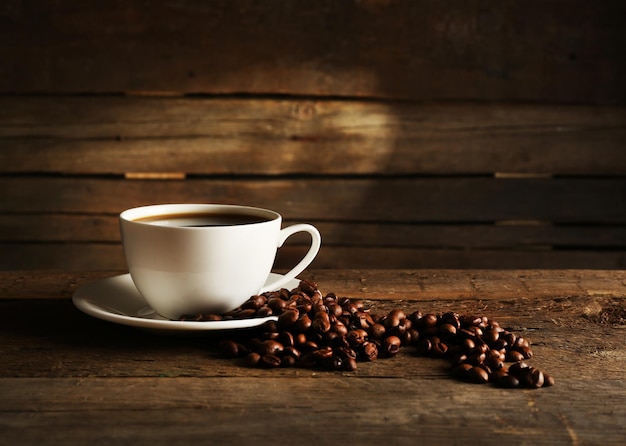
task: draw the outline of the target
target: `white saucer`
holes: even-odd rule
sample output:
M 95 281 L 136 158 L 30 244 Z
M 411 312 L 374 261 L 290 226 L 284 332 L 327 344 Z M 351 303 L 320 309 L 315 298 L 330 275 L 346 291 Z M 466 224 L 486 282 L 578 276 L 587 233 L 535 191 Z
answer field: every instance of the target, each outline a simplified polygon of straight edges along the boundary
M 77 289 L 72 298 L 74 304 L 78 309 L 91 316 L 107 321 L 119 324 L 154 330 L 174 332 L 207 331 L 249 328 L 259 326 L 269 320 L 277 320 L 276 316 L 256 318 L 216 321 L 176 321 L 167 319 L 157 314 L 146 302 L 136 289 L 129 273 L 86 284 Z M 294 279 L 283 286 L 291 290 L 299 285 L 299 279 Z M 268 279 L 273 281 L 281 275 L 271 273 Z

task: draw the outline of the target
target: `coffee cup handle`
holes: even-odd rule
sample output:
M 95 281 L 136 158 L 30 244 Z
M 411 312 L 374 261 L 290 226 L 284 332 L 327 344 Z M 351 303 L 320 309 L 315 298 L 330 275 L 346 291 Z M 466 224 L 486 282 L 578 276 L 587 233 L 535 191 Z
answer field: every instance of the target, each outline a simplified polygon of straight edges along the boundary
M 307 253 L 296 266 L 284 275 L 270 283 L 267 283 L 260 292 L 273 291 L 277 290 L 300 274 L 314 259 L 319 251 L 321 244 L 321 236 L 317 228 L 309 224 L 296 224 L 282 229 L 279 234 L 278 247 L 279 249 L 288 237 L 298 232 L 308 232 L 311 236 L 311 245 Z

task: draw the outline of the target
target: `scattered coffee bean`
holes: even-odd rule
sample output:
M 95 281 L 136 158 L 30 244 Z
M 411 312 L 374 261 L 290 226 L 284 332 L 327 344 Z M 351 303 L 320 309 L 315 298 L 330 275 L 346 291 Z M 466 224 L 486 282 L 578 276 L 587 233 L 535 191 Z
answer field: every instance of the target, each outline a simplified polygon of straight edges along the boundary
M 524 356 L 521 352 L 514 350 L 508 350 L 506 354 L 506 361 L 509 362 L 517 362 L 522 361 L 526 358 Z
M 553 377 L 552 376 L 545 373 L 544 374 L 544 380 L 543 387 L 546 387 L 553 386 L 555 382 Z
M 474 366 L 468 370 L 467 375 L 468 380 L 473 383 L 480 384 L 486 384 L 489 380 L 489 373 L 483 368 L 478 366 Z
M 500 387 L 507 388 L 514 388 L 519 387 L 520 383 L 518 379 L 517 378 L 513 376 L 508 374 L 504 374 L 503 376 L 499 377 L 495 383 L 497 385 Z
M 277 355 L 273 354 L 266 354 L 260 357 L 260 364 L 266 367 L 279 367 L 282 363 L 281 357 Z
M 245 361 L 246 365 L 251 366 L 256 366 L 259 362 L 262 356 L 255 352 L 250 352 L 247 356 L 246 354 Z
M 234 357 L 238 356 L 239 352 L 238 344 L 235 341 L 226 339 L 220 342 L 220 349 L 225 356 L 230 357 Z
M 418 310 L 408 313 L 398 309 L 379 315 L 371 313 L 363 301 L 339 297 L 334 293 L 322 294 L 314 282 L 304 280 L 293 290 L 284 289 L 253 296 L 239 308 L 223 315 L 187 315 L 181 320 L 208 321 L 276 315 L 278 320 L 266 322 L 246 341 L 223 340 L 218 344 L 222 354 L 228 358 L 241 357 L 246 366 L 267 368 L 286 367 L 319 368 L 329 370 L 350 372 L 356 370 L 358 361 L 373 361 L 379 358 L 396 356 L 403 347 L 408 347 L 418 356 L 426 356 L 445 359 L 452 363 L 451 376 L 466 382 L 481 384 L 489 383 L 502 388 L 540 388 L 554 385 L 554 378 L 525 362 L 534 356 L 528 340 L 505 329 L 496 322 L 484 316 L 462 315 L 452 312 L 423 314 Z
M 289 355 L 285 355 L 281 357 L 281 361 L 280 366 L 284 368 L 292 367 L 295 366 L 297 359 L 293 356 Z
M 401 341 L 399 337 L 395 336 L 389 336 L 383 339 L 382 346 L 383 352 L 388 356 L 392 356 L 396 354 L 400 351 L 401 345 Z
M 377 345 L 373 342 L 367 342 L 362 346 L 363 356 L 364 358 L 370 361 L 375 361 L 378 357 L 378 349 Z

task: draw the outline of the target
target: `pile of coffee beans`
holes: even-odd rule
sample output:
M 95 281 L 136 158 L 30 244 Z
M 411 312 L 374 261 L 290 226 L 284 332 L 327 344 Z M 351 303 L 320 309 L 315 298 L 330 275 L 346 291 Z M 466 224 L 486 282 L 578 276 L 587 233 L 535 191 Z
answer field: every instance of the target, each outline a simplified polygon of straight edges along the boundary
M 451 312 L 440 314 L 415 312 L 408 313 L 396 309 L 382 315 L 373 314 L 362 301 L 337 296 L 333 293 L 322 294 L 314 282 L 302 280 L 297 288 L 290 291 L 286 289 L 253 296 L 239 308 L 223 315 L 200 315 L 184 319 L 201 320 L 223 320 L 277 315 L 278 320 L 266 322 L 252 338 L 228 339 L 220 342 L 221 351 L 228 357 L 241 357 L 247 366 L 320 368 L 328 370 L 354 371 L 358 362 L 393 357 L 404 347 L 410 347 L 414 355 L 441 358 L 449 361 L 451 374 L 461 380 L 479 384 L 488 383 L 507 388 L 539 388 L 553 385 L 555 380 L 551 376 L 526 363 L 533 355 L 529 341 L 501 327 L 497 322 L 482 316 L 461 315 Z

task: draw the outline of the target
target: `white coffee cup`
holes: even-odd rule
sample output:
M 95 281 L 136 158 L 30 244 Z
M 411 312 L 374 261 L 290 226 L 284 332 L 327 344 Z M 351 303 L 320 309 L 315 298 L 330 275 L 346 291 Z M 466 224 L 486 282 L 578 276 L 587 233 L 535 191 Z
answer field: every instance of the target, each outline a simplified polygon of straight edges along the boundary
M 178 319 L 182 316 L 203 313 L 223 313 L 237 308 L 253 295 L 278 289 L 301 273 L 315 259 L 321 244 L 321 237 L 318 230 L 310 224 L 297 224 L 281 229 L 282 216 L 271 210 L 244 206 L 209 204 L 162 204 L 127 209 L 120 214 L 120 226 L 124 252 L 131 277 L 138 291 L 157 314 L 170 319 Z M 300 262 L 286 274 L 267 284 L 277 251 L 287 238 L 298 232 L 308 232 L 311 237 L 311 246 Z

